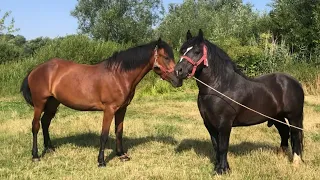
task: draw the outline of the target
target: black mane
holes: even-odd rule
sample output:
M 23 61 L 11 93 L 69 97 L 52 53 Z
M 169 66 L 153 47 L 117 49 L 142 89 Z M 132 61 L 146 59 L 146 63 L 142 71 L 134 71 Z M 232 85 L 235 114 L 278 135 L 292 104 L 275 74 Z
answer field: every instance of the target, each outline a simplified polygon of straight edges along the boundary
M 123 51 L 117 52 L 116 52 L 110 57 L 105 60 L 104 59 L 105 67 L 109 69 L 117 68 L 121 71 L 128 71 L 144 66 L 148 64 L 151 56 L 152 56 L 154 48 L 158 45 L 158 49 L 163 48 L 170 58 L 174 59 L 174 55 L 172 49 L 166 42 L 162 41 L 159 43 L 158 41 L 154 41 L 147 44 L 136 46 Z
M 212 51 L 211 55 L 208 54 L 208 56 L 212 56 L 214 57 L 208 58 L 208 63 L 211 64 L 212 70 L 216 72 L 220 72 L 227 68 L 231 69 L 233 71 L 246 79 L 252 79 L 247 76 L 238 68 L 236 63 L 228 56 L 228 54 L 216 45 L 206 40 L 205 43 L 210 50 L 208 52 Z

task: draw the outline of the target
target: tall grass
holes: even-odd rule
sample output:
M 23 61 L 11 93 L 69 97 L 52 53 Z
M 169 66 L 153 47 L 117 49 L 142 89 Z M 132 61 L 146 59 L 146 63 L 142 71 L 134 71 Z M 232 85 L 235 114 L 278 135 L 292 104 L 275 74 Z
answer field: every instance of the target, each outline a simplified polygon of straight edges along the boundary
M 11 62 L 9 62 L 2 64 L 0 64 L 0 96 L 8 96 L 17 95 L 19 92 L 22 81 L 27 74 L 32 68 L 41 63 L 42 62 L 38 60 L 33 58 L 29 58 L 25 59 L 21 59 L 20 61 Z

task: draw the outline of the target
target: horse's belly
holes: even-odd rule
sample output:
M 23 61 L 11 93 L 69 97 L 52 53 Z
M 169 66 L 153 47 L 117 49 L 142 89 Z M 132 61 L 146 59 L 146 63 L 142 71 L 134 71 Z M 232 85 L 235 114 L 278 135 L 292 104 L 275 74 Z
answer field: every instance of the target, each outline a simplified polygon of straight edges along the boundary
M 241 126 L 247 126 L 259 124 L 264 122 L 268 120 L 267 118 L 263 117 L 262 116 L 257 114 L 258 115 L 254 115 L 250 117 L 241 117 L 234 120 L 236 121 L 234 121 L 232 126 L 234 127 Z
M 72 109 L 82 111 L 101 111 L 104 109 L 98 105 L 93 105 L 95 104 L 90 105 L 86 104 L 76 103 L 72 102 L 74 103 L 61 103 L 64 105 Z
M 53 96 L 61 103 L 66 106 L 73 109 L 81 111 L 90 111 L 103 110 L 103 104 L 99 101 L 94 98 L 86 96 L 85 96 L 79 92 L 72 93 L 60 92 L 55 92 Z

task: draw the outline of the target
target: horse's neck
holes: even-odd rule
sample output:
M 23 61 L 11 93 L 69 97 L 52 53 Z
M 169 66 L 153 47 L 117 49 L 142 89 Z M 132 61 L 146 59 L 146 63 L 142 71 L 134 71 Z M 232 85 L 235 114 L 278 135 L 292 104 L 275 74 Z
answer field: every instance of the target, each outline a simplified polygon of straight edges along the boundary
M 229 84 L 241 79 L 245 79 L 231 69 L 226 69 L 219 74 L 214 72 L 208 67 L 209 68 L 204 68 L 202 71 L 197 74 L 196 75 L 197 78 L 206 84 L 215 89 L 223 91 Z M 199 88 L 199 92 L 203 94 L 210 94 L 211 90 L 206 86 L 199 82 L 197 82 L 198 88 Z
M 130 78 L 128 78 L 126 80 L 128 85 L 130 85 L 130 89 L 132 90 L 136 89 L 135 88 L 145 75 L 152 69 L 151 66 L 148 65 L 142 68 L 138 68 L 134 70 L 127 72 L 126 71 L 126 76 Z

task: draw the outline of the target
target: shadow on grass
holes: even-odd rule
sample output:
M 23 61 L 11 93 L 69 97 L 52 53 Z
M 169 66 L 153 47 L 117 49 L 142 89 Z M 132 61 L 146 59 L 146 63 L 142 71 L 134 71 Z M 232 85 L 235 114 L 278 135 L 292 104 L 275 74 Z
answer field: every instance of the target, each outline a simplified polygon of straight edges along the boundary
M 204 141 L 192 139 L 187 139 L 185 140 L 184 140 L 179 144 L 175 150 L 177 153 L 193 149 L 197 154 L 201 156 L 205 156 L 209 157 L 211 162 L 215 164 L 215 152 L 212 144 L 211 141 Z M 231 153 L 237 156 L 243 156 L 249 154 L 253 151 L 260 150 L 260 149 L 267 150 L 271 150 L 276 151 L 277 147 L 265 143 L 261 143 L 241 142 L 243 143 L 232 145 L 230 145 L 229 148 L 228 153 Z
M 73 144 L 80 147 L 93 147 L 97 149 L 97 153 L 100 146 L 100 135 L 93 133 L 87 132 L 89 133 L 85 133 L 73 135 L 65 137 L 55 138 L 52 139 L 52 142 L 55 147 L 59 147 L 65 144 Z M 165 144 L 169 144 L 173 145 L 178 143 L 177 142 L 174 138 L 167 136 L 148 136 L 146 137 L 132 138 L 128 137 L 124 137 L 123 140 L 123 145 L 125 149 L 125 152 L 129 149 L 136 146 L 150 142 L 154 141 L 156 142 L 160 142 Z M 115 138 L 111 137 L 109 137 L 109 138 L 106 145 L 106 149 L 113 149 L 112 153 L 106 157 L 106 163 L 115 157 L 116 157 L 116 153 L 115 150 L 116 146 L 116 142 Z

